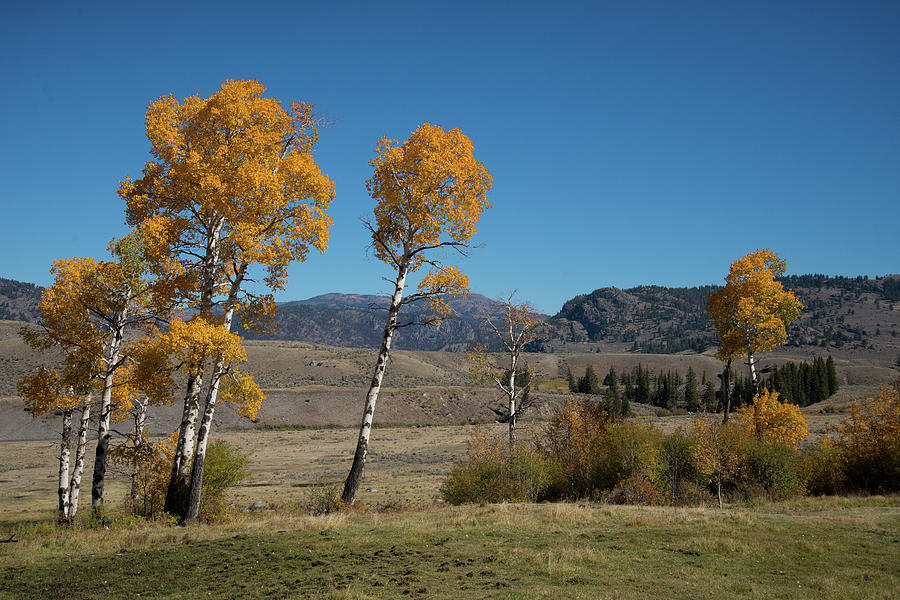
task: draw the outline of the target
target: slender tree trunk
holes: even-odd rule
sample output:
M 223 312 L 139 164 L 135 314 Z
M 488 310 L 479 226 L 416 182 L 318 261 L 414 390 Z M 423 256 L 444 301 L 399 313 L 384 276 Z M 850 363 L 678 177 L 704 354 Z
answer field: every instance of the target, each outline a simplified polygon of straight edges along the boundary
M 98 439 L 96 448 L 92 481 L 92 507 L 96 508 L 102 505 L 106 470 L 108 461 L 110 434 L 110 415 L 112 407 L 111 400 L 114 376 L 119 358 L 124 329 L 126 314 L 123 310 L 116 318 L 116 330 L 108 351 L 106 361 L 106 371 L 101 398 L 98 429 Z
M 723 507 L 723 499 L 721 482 L 721 478 L 717 478 L 717 483 L 718 505 L 721 510 Z
M 131 505 L 133 514 L 135 511 L 140 497 L 139 474 L 139 458 L 143 451 L 143 446 L 144 442 L 143 433 L 146 417 L 147 399 L 137 401 L 134 405 L 134 420 L 135 424 L 134 435 L 134 455 L 135 459 L 132 464 L 130 495 Z
M 69 481 L 68 472 L 69 468 L 70 446 L 72 430 L 72 409 L 65 409 L 63 413 L 63 423 L 60 448 L 59 459 L 58 495 L 59 499 L 58 512 L 58 521 L 63 522 L 67 519 L 69 504 Z
M 67 516 L 68 521 L 72 523 L 77 512 L 79 500 L 81 478 L 83 473 L 86 450 L 87 434 L 89 426 L 91 409 L 91 398 L 89 395 L 85 400 L 82 411 L 79 433 L 76 445 L 75 460 L 72 471 L 71 481 L 69 487 L 69 504 Z
M 389 355 L 392 338 L 397 325 L 397 317 L 400 307 L 409 266 L 407 261 L 403 261 L 400 266 L 394 292 L 389 309 L 381 346 L 378 356 L 375 371 L 367 395 L 356 449 L 351 469 L 346 480 L 341 499 L 348 504 L 352 504 L 355 500 L 360 486 L 368 448 L 376 402 L 383 379 Z
M 723 413 L 723 423 L 727 423 L 731 407 L 730 379 L 731 363 L 731 358 L 726 362 L 726 367 L 723 373 L 723 395 L 724 393 L 723 404 L 724 408 Z
M 517 359 L 516 355 L 512 353 L 510 365 L 510 375 L 508 383 L 509 397 L 509 444 L 512 445 L 516 443 L 516 426 L 517 422 L 516 403 L 516 380 Z
M 755 364 L 755 355 L 749 345 L 747 348 L 747 353 L 748 359 L 747 364 L 749 368 L 751 378 L 751 382 L 754 396 L 758 391 L 758 377 Z
M 200 409 L 200 397 L 204 364 L 192 364 L 190 368 L 178 441 L 165 502 L 165 511 L 183 520 L 187 512 L 190 492 L 191 466 L 194 457 L 196 424 Z M 216 284 L 216 276 L 220 255 L 219 241 L 225 220 L 219 217 L 208 233 L 206 253 L 204 259 L 201 294 L 199 306 L 199 314 L 205 317 L 211 313 Z
M 187 521 L 195 521 L 199 514 L 206 451 L 217 401 L 218 392 L 221 380 L 229 366 L 220 357 L 217 361 L 211 380 L 197 437 L 197 445 L 192 464 L 190 489 L 187 509 L 185 517 Z M 237 299 L 248 264 L 244 262 L 237 271 L 226 301 L 223 322 L 223 328 L 230 333 Z
M 200 395 L 202 383 L 202 375 L 189 375 L 187 393 L 185 398 L 182 418 L 165 503 L 165 511 L 179 517 L 183 517 L 186 512 L 186 508 L 190 484 L 190 469 L 194 453 L 195 431 L 197 417 L 199 413 Z

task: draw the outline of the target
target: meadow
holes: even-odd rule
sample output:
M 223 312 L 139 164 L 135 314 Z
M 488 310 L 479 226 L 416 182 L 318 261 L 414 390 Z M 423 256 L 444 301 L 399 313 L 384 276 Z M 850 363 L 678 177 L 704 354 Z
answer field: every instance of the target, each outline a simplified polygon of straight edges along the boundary
M 615 506 L 591 502 L 448 507 L 437 493 L 443 476 L 463 454 L 472 426 L 377 427 L 358 508 L 348 511 L 311 517 L 308 508 L 313 492 L 343 480 L 355 442 L 353 429 L 336 428 L 222 432 L 218 437 L 251 452 L 251 477 L 229 492 L 235 516 L 228 522 L 180 527 L 170 523 L 152 523 L 126 516 L 121 506 L 127 485 L 123 473 L 113 474 L 106 524 L 92 527 L 85 509 L 75 530 L 53 526 L 55 442 L 0 442 L 0 537 L 20 540 L 0 545 L 0 598 L 373 598 L 396 597 L 449 598 L 638 598 L 651 596 L 745 598 L 893 598 L 900 578 L 900 564 L 896 560 L 900 534 L 900 502 L 896 497 L 808 498 L 727 506 L 723 511 L 712 505 L 691 508 Z M 646 418 L 669 430 L 688 423 L 689 417 Z M 503 435 L 505 424 L 485 425 L 495 435 Z M 826 412 L 815 415 L 824 425 L 836 415 Z M 254 501 L 263 508 L 249 510 Z

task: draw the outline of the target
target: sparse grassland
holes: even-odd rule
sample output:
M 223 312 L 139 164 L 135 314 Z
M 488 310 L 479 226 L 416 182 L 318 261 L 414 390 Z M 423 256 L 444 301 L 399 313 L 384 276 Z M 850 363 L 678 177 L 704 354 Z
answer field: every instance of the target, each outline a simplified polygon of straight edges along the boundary
M 451 507 L 431 505 L 396 513 L 351 512 L 319 517 L 298 516 L 285 510 L 245 515 L 229 525 L 180 527 L 138 523 L 128 527 L 74 531 L 19 527 L 23 541 L 0 548 L 0 598 L 378 598 L 406 596 L 428 598 L 894 598 L 900 578 L 896 544 L 900 543 L 900 509 L 895 497 L 859 499 L 805 499 L 750 508 L 700 508 L 684 509 L 576 504 L 509 505 Z

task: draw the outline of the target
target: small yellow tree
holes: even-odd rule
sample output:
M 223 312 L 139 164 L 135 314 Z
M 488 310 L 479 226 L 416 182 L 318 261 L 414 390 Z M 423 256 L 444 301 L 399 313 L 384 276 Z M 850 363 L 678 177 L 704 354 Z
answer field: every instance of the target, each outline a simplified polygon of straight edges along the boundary
M 785 291 L 782 285 L 776 278 L 784 275 L 786 264 L 775 252 L 766 249 L 755 251 L 732 263 L 724 287 L 709 296 L 707 310 L 720 337 L 721 343 L 717 356 L 729 365 L 734 358 L 746 357 L 754 390 L 759 388 L 755 362 L 757 354 L 769 351 L 787 342 L 787 326 L 799 316 L 803 306 L 799 299 L 789 290 Z M 730 406 L 726 405 L 724 418 L 727 422 Z
M 86 441 L 92 406 L 90 372 L 85 376 L 84 366 L 73 362 L 70 355 L 62 374 L 55 369 L 41 367 L 33 374 L 22 378 L 18 383 L 18 392 L 34 419 L 51 411 L 62 413 L 62 429 L 58 460 L 58 521 L 71 524 L 77 511 L 81 477 L 83 469 Z M 75 459 L 70 479 L 69 472 L 71 448 L 73 436 L 72 419 L 75 410 L 80 410 L 81 416 L 77 441 L 75 447 Z
M 527 303 L 514 303 L 512 293 L 505 300 L 505 309 L 498 322 L 489 317 L 485 318 L 485 325 L 495 335 L 505 352 L 505 360 L 498 359 L 482 345 L 477 345 L 467 353 L 471 373 L 474 379 L 480 381 L 492 381 L 503 393 L 508 407 L 509 443 L 514 445 L 516 438 L 516 426 L 518 418 L 527 405 L 524 401 L 527 397 L 533 380 L 533 371 L 520 363 L 521 354 L 529 343 L 535 339 L 537 327 L 541 322 L 532 306 Z
M 366 183 L 371 197 L 376 200 L 373 221 L 365 223 L 371 235 L 374 256 L 390 267 L 395 275 L 390 281 L 394 286 L 374 374 L 366 398 L 354 459 L 342 493 L 342 501 L 353 504 L 360 486 L 367 453 L 376 402 L 382 383 L 394 334 L 397 328 L 415 324 L 398 322 L 398 315 L 403 305 L 426 300 L 435 316 L 427 321 L 437 323 L 450 313 L 447 297 L 468 293 L 468 279 L 458 268 L 442 264 L 434 255 L 434 250 L 447 249 L 463 253 L 476 231 L 476 224 L 483 211 L 491 206 L 486 196 L 492 184 L 490 173 L 475 159 L 472 141 L 458 129 L 447 131 L 438 126 L 425 123 L 414 131 L 404 143 L 385 138 L 377 142 L 375 158 L 370 161 L 375 173 Z M 407 277 L 424 267 L 431 269 L 422 278 L 415 293 L 404 297 Z
M 723 485 L 738 478 L 742 472 L 748 437 L 746 430 L 737 423 L 720 423 L 701 416 L 695 419 L 692 430 L 692 435 L 697 442 L 693 448 L 695 461 L 701 474 L 716 484 L 719 508 L 723 508 Z
M 744 406 L 737 410 L 737 420 L 746 430 L 761 441 L 781 443 L 797 447 L 800 441 L 805 440 L 809 435 L 807 422 L 796 405 L 780 402 L 778 392 L 764 389 L 754 397 L 752 405 Z

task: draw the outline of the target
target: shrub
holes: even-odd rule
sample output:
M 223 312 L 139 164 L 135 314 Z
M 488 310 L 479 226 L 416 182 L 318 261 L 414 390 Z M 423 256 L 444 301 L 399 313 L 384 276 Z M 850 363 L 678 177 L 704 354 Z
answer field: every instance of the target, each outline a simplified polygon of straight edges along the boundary
M 840 451 L 826 438 L 819 444 L 805 449 L 801 457 L 803 477 L 806 482 L 806 492 L 815 495 L 832 495 L 846 492 L 844 465 Z
M 342 485 L 338 482 L 328 482 L 323 475 L 317 481 L 310 489 L 306 504 L 307 511 L 313 515 L 319 515 L 332 513 L 341 511 L 347 509 L 347 504 L 341 500 Z
M 522 443 L 511 445 L 504 441 L 490 438 L 486 432 L 476 428 L 469 442 L 466 460 L 453 467 L 439 490 L 443 499 L 453 504 L 471 503 L 532 502 L 545 499 L 552 482 L 560 478 L 560 464 L 528 444 Z
M 655 484 L 646 474 L 641 473 L 630 477 L 619 483 L 608 493 L 604 499 L 607 503 L 616 504 L 659 505 L 664 504 L 664 497 Z
M 636 420 L 614 423 L 607 428 L 599 438 L 594 459 L 592 482 L 594 490 L 608 490 L 614 488 L 621 482 L 639 476 L 650 482 L 655 489 L 662 488 L 662 472 L 661 449 L 662 436 L 660 432 Z
M 128 502 L 128 507 L 132 513 L 148 519 L 157 519 L 164 516 L 164 504 L 170 475 L 175 443 L 177 436 L 177 432 L 167 440 L 162 442 L 151 442 L 146 436 L 142 436 L 138 444 L 131 446 L 118 446 L 110 451 L 110 461 L 116 464 L 128 465 L 131 472 L 131 486 Z
M 847 491 L 864 491 L 872 493 L 884 493 L 900 491 L 900 380 L 896 380 L 890 387 L 882 386 L 877 397 L 861 403 L 852 403 L 848 418 L 832 431 L 838 435 L 834 438 L 833 444 L 841 459 L 844 479 L 843 484 Z
M 699 481 L 703 485 L 708 485 L 717 495 L 720 508 L 723 503 L 723 491 L 737 489 L 744 472 L 747 449 L 752 440 L 746 428 L 735 422 L 724 423 L 704 417 L 697 417 L 694 422 L 691 433 L 695 441 L 693 448 L 694 460 L 698 470 Z
M 586 400 L 569 399 L 544 428 L 537 446 L 541 451 L 556 460 L 562 469 L 562 478 L 554 482 L 552 492 L 554 498 L 571 497 L 587 497 L 596 487 L 595 478 L 600 440 L 608 428 L 614 421 L 606 411 L 602 404 Z
M 239 483 L 248 477 L 250 473 L 247 467 L 250 455 L 233 445 L 221 440 L 216 440 L 208 445 L 205 459 L 199 513 L 207 521 L 216 521 L 227 520 L 229 513 L 228 505 L 225 499 L 225 493 L 228 488 Z
M 696 463 L 696 455 L 694 449 L 696 441 L 693 437 L 686 435 L 680 431 L 676 431 L 662 440 L 660 456 L 661 462 L 661 474 L 668 496 L 672 503 L 679 505 L 692 504 L 686 493 L 686 484 L 699 480 L 699 469 Z
M 796 405 L 780 402 L 778 392 L 764 389 L 754 397 L 752 404 L 740 407 L 735 415 L 736 420 L 760 440 L 770 442 L 776 442 L 796 446 L 809 435 L 807 423 Z
M 778 442 L 755 441 L 747 446 L 746 463 L 745 473 L 748 480 L 743 485 L 754 488 L 760 487 L 768 498 L 778 500 L 797 495 L 803 493 L 806 486 L 800 454 L 794 446 Z

